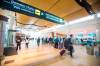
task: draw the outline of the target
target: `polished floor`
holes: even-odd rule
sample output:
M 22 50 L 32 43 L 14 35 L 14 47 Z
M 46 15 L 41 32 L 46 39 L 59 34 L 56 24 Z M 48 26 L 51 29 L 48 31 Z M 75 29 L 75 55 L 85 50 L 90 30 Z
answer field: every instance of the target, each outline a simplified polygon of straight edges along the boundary
M 63 54 L 65 55 L 61 57 L 59 54 L 59 51 L 61 50 L 55 49 L 51 46 L 49 45 L 45 45 L 43 46 L 42 46 L 35 48 L 22 49 L 21 51 L 18 51 L 18 55 L 10 56 L 6 57 L 5 59 L 6 63 L 7 61 L 11 61 L 9 62 L 4 64 L 3 66 L 100 66 L 100 57 L 90 56 L 92 55 L 87 55 L 86 50 L 86 48 L 82 46 L 75 45 L 74 48 L 75 48 L 74 57 L 72 58 L 66 53 L 67 54 Z

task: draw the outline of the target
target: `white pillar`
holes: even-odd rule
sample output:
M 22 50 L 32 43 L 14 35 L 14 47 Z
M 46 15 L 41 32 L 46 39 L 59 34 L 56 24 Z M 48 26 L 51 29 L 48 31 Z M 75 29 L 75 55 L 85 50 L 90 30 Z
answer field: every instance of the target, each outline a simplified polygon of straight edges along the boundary
M 3 21 L 1 19 L 0 22 L 0 60 L 2 55 L 3 57 L 3 35 L 2 37 L 3 31 L 2 33 L 3 27 L 2 29 L 3 25 Z
M 100 29 L 97 29 L 96 32 L 96 40 L 99 41 L 100 41 Z
M 8 29 L 15 30 L 16 26 L 15 16 L 14 12 L 6 10 L 5 9 L 3 14 L 9 18 L 8 23 L 9 24 Z M 9 34 L 9 38 L 8 42 L 9 46 L 15 46 L 15 32 L 10 31 Z
M 6 28 L 6 23 L 8 19 L 2 15 L 0 15 L 0 17 L 3 17 L 1 18 L 0 19 L 0 66 L 1 66 L 1 63 L 3 59 L 4 46 L 6 42 L 5 37 L 7 36 L 5 34 L 7 33 L 5 32 L 6 30 L 5 26 Z
M 97 17 L 97 15 L 95 16 L 96 28 L 96 41 L 100 41 L 100 18 Z

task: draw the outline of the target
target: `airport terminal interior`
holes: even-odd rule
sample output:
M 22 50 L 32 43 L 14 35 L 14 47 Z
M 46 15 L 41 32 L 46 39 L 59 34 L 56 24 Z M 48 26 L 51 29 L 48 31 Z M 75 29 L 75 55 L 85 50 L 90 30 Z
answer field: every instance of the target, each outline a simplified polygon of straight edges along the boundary
M 0 0 L 0 66 L 100 66 L 100 0 Z

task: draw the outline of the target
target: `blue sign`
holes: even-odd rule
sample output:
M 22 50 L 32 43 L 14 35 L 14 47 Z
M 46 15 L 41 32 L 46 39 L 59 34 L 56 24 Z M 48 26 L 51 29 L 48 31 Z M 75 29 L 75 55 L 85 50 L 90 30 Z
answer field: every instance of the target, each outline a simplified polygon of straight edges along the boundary
M 64 24 L 64 19 L 61 18 L 52 14 L 37 8 L 30 5 L 24 3 L 17 0 L 0 0 L 0 7 L 2 8 L 16 12 L 30 16 L 35 17 L 46 20 L 56 23 L 60 24 Z
M 96 33 L 89 33 L 88 36 L 95 37 L 96 35 Z

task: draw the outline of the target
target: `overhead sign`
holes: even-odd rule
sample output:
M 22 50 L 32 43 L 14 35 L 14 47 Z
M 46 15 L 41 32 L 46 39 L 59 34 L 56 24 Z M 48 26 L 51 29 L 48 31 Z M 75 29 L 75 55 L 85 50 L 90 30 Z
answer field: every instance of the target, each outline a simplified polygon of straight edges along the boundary
M 18 32 L 18 30 L 9 29 L 8 31 L 14 32 Z
M 95 37 L 97 35 L 94 33 L 88 33 L 88 36 Z
M 35 9 L 35 14 L 40 16 L 41 15 L 41 11 L 37 9 Z
M 17 0 L 0 0 L 0 7 L 2 8 L 16 12 L 30 16 L 35 17 L 46 20 L 56 23 L 60 24 L 64 24 L 64 19 L 61 18 L 52 14 L 45 11 L 41 10 L 37 8 L 24 3 Z

